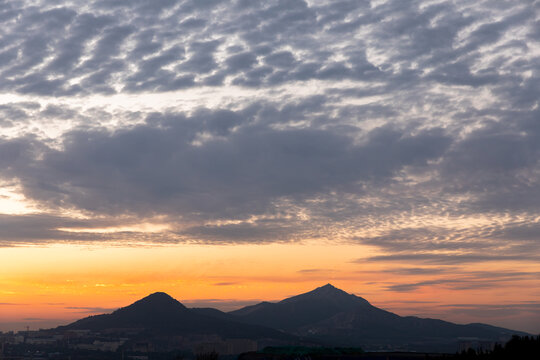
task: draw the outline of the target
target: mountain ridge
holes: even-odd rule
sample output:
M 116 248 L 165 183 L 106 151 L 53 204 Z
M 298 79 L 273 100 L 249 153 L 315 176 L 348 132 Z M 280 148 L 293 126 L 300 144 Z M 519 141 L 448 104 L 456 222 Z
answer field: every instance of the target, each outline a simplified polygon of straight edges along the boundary
M 478 323 L 462 325 L 442 320 L 399 315 L 373 306 L 365 299 L 337 288 L 330 284 L 326 284 L 311 291 L 272 303 L 264 302 L 230 312 L 230 314 L 247 323 L 256 324 L 274 328 L 299 336 L 308 336 L 333 346 L 363 346 L 374 349 L 383 348 L 389 344 L 393 347 L 428 351 L 444 349 L 450 351 L 455 351 L 455 345 L 463 338 L 473 338 L 489 341 L 496 341 L 514 334 L 526 335 L 526 333 Z
M 250 339 L 267 338 L 285 341 L 297 338 L 293 335 L 286 334 L 277 330 L 258 325 L 239 322 L 227 315 L 221 318 L 207 311 L 199 311 L 188 308 L 178 301 L 165 293 L 160 292 L 149 295 L 125 307 L 120 308 L 109 314 L 103 314 L 91 316 L 78 320 L 72 323 L 58 328 L 65 330 L 79 330 L 110 331 L 116 329 L 138 329 L 152 335 L 218 335 L 224 338 L 245 338 Z M 220 310 L 211 309 L 216 312 Z
M 127 306 L 108 314 L 97 315 L 85 318 L 63 327 L 68 330 L 82 329 L 101 330 L 119 328 L 140 328 L 152 334 L 214 334 L 226 338 L 273 339 L 292 344 L 301 340 L 333 346 L 361 346 L 367 349 L 377 349 L 394 348 L 421 351 L 454 351 L 461 338 L 474 338 L 487 341 L 498 341 L 513 334 L 526 335 L 526 333 L 478 323 L 464 325 L 456 324 L 442 320 L 407 316 L 403 317 L 372 305 L 365 299 L 337 288 L 330 284 L 326 284 L 311 291 L 287 298 L 277 302 L 263 302 L 229 312 L 224 312 L 211 308 L 188 308 L 180 302 L 163 292 L 153 293 Z

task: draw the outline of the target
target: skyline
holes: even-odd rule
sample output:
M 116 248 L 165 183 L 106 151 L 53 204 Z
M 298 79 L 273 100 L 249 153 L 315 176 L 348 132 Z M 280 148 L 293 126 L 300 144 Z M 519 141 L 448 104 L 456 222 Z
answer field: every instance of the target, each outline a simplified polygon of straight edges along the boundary
M 485 1 L 283 0 L 85 1 L 0 1 L 0 273 L 0 331 L 64 322 L 119 307 L 155 291 L 165 291 L 186 304 L 209 304 L 227 310 L 265 300 L 279 300 L 329 282 L 399 315 L 429 316 L 460 323 L 481 322 L 540 334 L 540 1 Z

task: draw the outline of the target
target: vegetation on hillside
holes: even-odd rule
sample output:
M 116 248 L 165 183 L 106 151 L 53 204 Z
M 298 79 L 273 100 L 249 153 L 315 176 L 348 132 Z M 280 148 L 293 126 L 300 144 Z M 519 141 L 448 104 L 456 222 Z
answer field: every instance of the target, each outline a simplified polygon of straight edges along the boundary
M 470 349 L 461 353 L 456 355 L 455 359 L 474 359 L 497 360 L 505 360 L 509 359 L 524 360 L 535 360 L 540 359 L 540 335 L 538 336 L 513 336 L 504 346 L 497 344 L 492 351 L 487 351 Z

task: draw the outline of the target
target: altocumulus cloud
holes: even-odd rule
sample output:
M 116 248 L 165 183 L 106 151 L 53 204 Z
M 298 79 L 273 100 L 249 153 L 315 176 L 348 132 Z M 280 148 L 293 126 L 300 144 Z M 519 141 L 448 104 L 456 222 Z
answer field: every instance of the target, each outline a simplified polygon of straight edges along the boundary
M 523 259 L 537 262 L 540 206 L 539 45 L 539 2 L 447 1 L 326 1 L 322 0 L 244 1 L 51 1 L 0 1 L 0 93 L 0 176 L 40 210 L 36 214 L 4 214 L 0 220 L 6 226 L 0 243 L 5 246 L 26 242 L 113 240 L 196 241 L 217 243 L 289 241 L 322 237 L 377 246 L 386 253 L 369 261 L 420 261 L 436 264 Z M 120 232 L 106 235 L 68 229 L 97 229 L 157 220 L 170 224 L 167 230 L 151 233 Z M 145 104 L 146 98 L 157 93 L 173 101 L 159 105 Z M 141 99 L 131 110 L 116 99 Z M 175 100 L 196 97 L 187 107 Z

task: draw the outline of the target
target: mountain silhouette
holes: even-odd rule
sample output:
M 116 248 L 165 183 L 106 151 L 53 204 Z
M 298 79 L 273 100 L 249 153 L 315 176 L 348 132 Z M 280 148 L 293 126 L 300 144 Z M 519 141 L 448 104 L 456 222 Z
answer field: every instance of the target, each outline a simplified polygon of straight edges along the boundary
M 60 328 L 66 330 L 86 330 L 101 331 L 119 329 L 138 329 L 152 335 L 219 335 L 224 338 L 275 339 L 286 341 L 295 339 L 295 337 L 273 329 L 254 324 L 240 323 L 229 315 L 224 313 L 222 319 L 217 315 L 220 311 L 214 310 L 211 317 L 205 312 L 187 308 L 181 303 L 165 293 L 158 292 L 141 299 L 126 307 L 120 308 L 112 313 L 87 317 Z
M 288 298 L 277 303 L 263 302 L 256 305 L 246 307 L 229 313 L 244 321 L 251 323 L 262 324 L 266 326 L 287 331 L 296 331 L 300 328 L 329 318 L 339 313 L 346 311 L 350 311 L 371 306 L 366 300 L 347 293 L 328 284 L 307 293 Z
M 276 303 L 264 302 L 228 313 L 245 322 L 275 328 L 300 336 L 310 337 L 332 346 L 361 346 L 374 349 L 390 346 L 394 348 L 403 348 L 426 351 L 437 350 L 455 351 L 457 342 L 463 338 L 471 338 L 489 341 L 498 341 L 502 338 L 524 333 L 482 324 L 460 325 L 440 320 L 420 318 L 411 316 L 402 317 L 374 306 L 364 299 L 327 284 L 312 291 L 285 299 Z
M 188 308 L 167 294 L 160 292 L 152 294 L 112 313 L 87 317 L 66 326 L 57 328 L 63 330 L 91 330 L 100 332 L 123 331 L 127 329 L 139 329 L 146 337 L 185 335 L 218 335 L 225 339 L 243 338 L 257 340 L 273 341 L 282 344 L 308 343 L 330 346 L 361 347 L 368 350 L 395 349 L 421 351 L 456 352 L 459 341 L 464 339 L 493 342 L 506 340 L 512 335 L 528 335 L 522 332 L 481 324 L 460 325 L 440 320 L 409 316 L 403 317 L 376 307 L 364 299 L 328 284 L 309 292 L 288 298 L 276 303 L 264 302 L 227 313 L 211 308 Z

